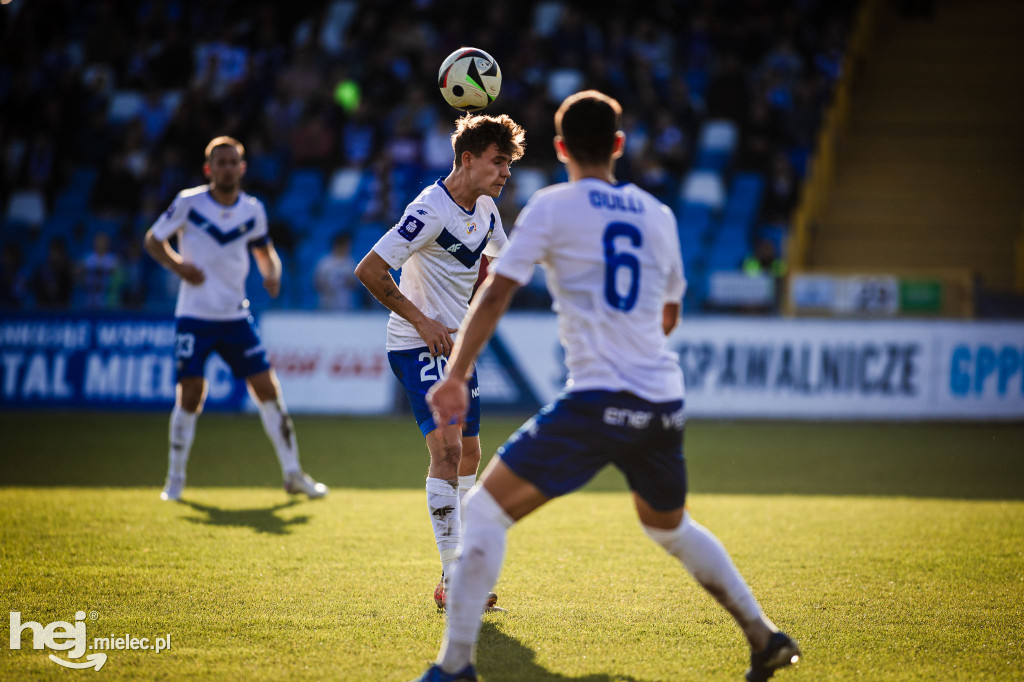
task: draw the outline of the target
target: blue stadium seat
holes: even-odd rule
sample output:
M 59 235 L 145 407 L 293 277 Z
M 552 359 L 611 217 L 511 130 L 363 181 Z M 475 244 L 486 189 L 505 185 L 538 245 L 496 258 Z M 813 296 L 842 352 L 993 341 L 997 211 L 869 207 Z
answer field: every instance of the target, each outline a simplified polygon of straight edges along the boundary
M 723 216 L 723 222 L 733 222 L 741 224 L 748 229 L 752 227 L 759 211 L 764 184 L 764 178 L 759 173 L 738 173 L 733 177 Z
M 288 176 L 287 184 L 284 191 L 286 193 L 293 193 L 303 195 L 319 195 L 323 192 L 324 186 L 324 175 L 322 171 L 316 168 L 299 168 L 291 171 Z
M 702 268 L 696 268 L 686 271 L 687 287 L 683 302 L 683 310 L 684 314 L 699 312 L 704 308 L 708 288 L 706 271 Z
M 83 166 L 79 166 L 73 169 L 67 185 L 68 189 L 74 189 L 81 190 L 89 194 L 91 194 L 98 176 L 98 169 L 94 167 Z
M 693 237 L 702 242 L 708 233 L 712 223 L 712 209 L 704 204 L 682 201 L 678 210 L 677 224 L 681 242 Z
M 681 186 L 681 197 L 685 202 L 701 204 L 717 212 L 723 207 L 725 200 L 725 193 L 723 181 L 719 173 L 707 170 L 693 170 L 686 175 Z
M 368 253 L 389 227 L 375 223 L 365 223 L 357 226 L 354 231 L 351 251 L 353 259 L 358 262 Z
M 351 168 L 343 168 L 334 172 L 330 179 L 321 207 L 321 214 L 339 223 L 346 223 L 350 228 L 365 208 L 368 195 L 368 189 L 372 180 L 372 173 L 369 169 Z
M 738 128 L 735 123 L 727 119 L 714 119 L 705 122 L 702 127 L 698 136 L 695 169 L 722 172 L 728 165 L 731 160 L 736 148 L 738 139 Z
M 313 168 L 294 169 L 288 176 L 287 185 L 274 205 L 273 216 L 286 222 L 299 232 L 303 228 L 316 207 L 321 202 L 324 186 L 324 177 L 321 170 Z

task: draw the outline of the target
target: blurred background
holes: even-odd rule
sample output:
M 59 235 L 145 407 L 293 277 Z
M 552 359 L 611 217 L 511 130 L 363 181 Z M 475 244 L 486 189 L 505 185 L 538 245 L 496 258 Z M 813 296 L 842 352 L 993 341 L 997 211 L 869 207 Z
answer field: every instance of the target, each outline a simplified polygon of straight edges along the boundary
M 260 2 L 177 0 L 15 0 L 0 2 L 0 314 L 10 319 L 67 312 L 170 318 L 178 284 L 142 251 L 142 236 L 179 190 L 202 183 L 203 148 L 215 135 L 234 135 L 246 145 L 249 169 L 244 188 L 264 201 L 286 270 L 281 298 L 268 299 L 253 268 L 249 289 L 254 311 L 382 311 L 351 275 L 352 268 L 424 185 L 447 173 L 453 160 L 449 139 L 456 116 L 436 91 L 437 70 L 444 57 L 462 44 L 484 48 L 498 60 L 504 77 L 500 98 L 485 113 L 508 113 L 527 129 L 527 150 L 499 203 L 507 229 L 535 189 L 566 178 L 551 149 L 553 111 L 568 93 L 596 87 L 623 102 L 627 149 L 616 175 L 648 190 L 675 210 L 688 282 L 683 315 L 848 319 L 1024 319 L 1024 126 L 1020 125 L 1024 72 L 1024 4 L 1010 0 L 659 0 L 631 5 L 560 0 L 485 3 L 427 0 Z M 1011 343 L 1013 358 L 992 344 L 993 364 L 971 349 L 971 366 L 1004 369 L 1012 390 L 1024 361 L 1024 345 Z M 547 311 L 551 302 L 540 278 L 517 294 L 516 310 Z M 5 347 L 29 348 L 13 335 Z

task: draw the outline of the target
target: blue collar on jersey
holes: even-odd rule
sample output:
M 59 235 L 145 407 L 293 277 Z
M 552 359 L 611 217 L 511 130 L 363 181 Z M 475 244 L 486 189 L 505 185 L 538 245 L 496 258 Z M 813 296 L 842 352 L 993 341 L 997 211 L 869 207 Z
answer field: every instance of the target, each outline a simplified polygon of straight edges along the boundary
M 442 188 L 442 189 L 452 202 L 454 204 L 462 211 L 468 215 L 474 215 L 476 206 L 475 205 L 473 211 L 468 211 L 454 200 L 448 189 L 443 182 L 443 178 L 438 178 L 436 184 Z
M 447 230 L 443 228 L 435 241 L 453 257 L 467 268 L 471 268 L 477 263 L 489 241 L 495 226 L 495 217 L 492 213 L 488 232 L 475 250 L 470 249 Z

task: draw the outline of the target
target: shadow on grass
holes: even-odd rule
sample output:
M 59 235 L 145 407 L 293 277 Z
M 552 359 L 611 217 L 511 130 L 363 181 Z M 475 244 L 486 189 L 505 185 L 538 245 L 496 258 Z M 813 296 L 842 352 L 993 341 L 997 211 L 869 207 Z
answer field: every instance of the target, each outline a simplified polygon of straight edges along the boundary
M 533 682 L 643 682 L 636 678 L 626 675 L 597 673 L 580 677 L 570 677 L 547 670 L 536 661 L 536 652 L 496 627 L 493 623 L 484 622 L 480 634 L 479 647 L 481 662 L 477 666 L 483 678 L 494 682 L 526 680 Z
M 197 524 L 228 527 L 250 528 L 258 533 L 285 535 L 291 533 L 291 526 L 306 524 L 310 519 L 309 515 L 298 516 L 288 519 L 281 518 L 276 512 L 297 505 L 298 501 L 294 500 L 265 508 L 237 509 L 225 509 L 182 500 L 182 503 L 207 516 L 203 517 L 185 517 L 186 521 Z

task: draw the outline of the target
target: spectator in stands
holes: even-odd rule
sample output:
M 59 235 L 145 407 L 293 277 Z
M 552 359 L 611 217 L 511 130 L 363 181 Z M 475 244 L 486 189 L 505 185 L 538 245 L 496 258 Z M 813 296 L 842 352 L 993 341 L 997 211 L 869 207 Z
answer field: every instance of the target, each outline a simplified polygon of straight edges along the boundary
M 314 275 L 314 285 L 319 297 L 319 308 L 326 310 L 350 310 L 357 307 L 355 297 L 358 281 L 354 274 L 355 262 L 351 254 L 351 237 L 348 233 L 340 232 L 333 238 L 331 251 L 320 259 L 315 268 Z
M 206 3 L 196 0 L 144 3 L 123 12 L 121 0 L 102 0 L 97 3 L 16 3 L 17 10 L 0 15 L 0 150 L 6 171 L 0 179 L 0 206 L 11 189 L 46 177 L 47 199 L 56 198 L 77 166 L 114 167 L 117 148 L 127 153 L 138 177 L 143 160 L 145 189 L 110 181 L 111 167 L 95 190 L 93 209 L 135 225 L 152 219 L 140 206 L 170 201 L 164 190 L 188 185 L 194 162 L 187 150 L 203 149 L 212 130 L 252 140 L 259 134 L 274 157 L 265 179 L 265 193 L 276 194 L 297 162 L 366 170 L 389 151 L 397 174 L 387 193 L 396 205 L 408 202 L 406 178 L 419 177 L 449 150 L 446 138 L 457 114 L 446 106 L 432 85 L 440 59 L 458 44 L 485 44 L 500 62 L 505 78 L 495 113 L 506 112 L 523 122 L 537 139 L 552 139 L 553 104 L 547 93 L 583 78 L 580 87 L 598 87 L 634 104 L 627 151 L 670 150 L 654 163 L 639 163 L 632 154 L 620 164 L 622 178 L 673 195 L 693 156 L 680 157 L 677 129 L 692 143 L 705 118 L 727 118 L 742 127 L 735 167 L 770 174 L 775 152 L 785 149 L 802 173 L 803 159 L 813 145 L 823 106 L 839 73 L 854 1 L 775 3 L 761 1 L 640 3 L 629 13 L 598 3 L 528 0 L 511 10 L 495 2 L 469 19 L 448 11 L 440 22 L 439 3 L 397 0 L 387 3 L 330 2 L 312 9 L 304 3 Z M 124 128 L 107 117 L 114 94 L 127 89 L 145 90 L 142 143 L 126 146 Z M 304 144 L 291 145 L 304 110 L 324 108 L 327 121 L 308 121 Z M 927 14 L 932 2 L 895 0 L 909 14 Z M 317 148 L 318 129 L 335 137 L 327 149 Z M 508 30 L 515 16 L 527 18 L 530 30 Z M 672 126 L 659 123 L 659 108 L 671 110 Z M 558 180 L 557 167 L 551 159 L 541 170 Z M 399 120 L 411 126 L 411 135 L 396 136 Z
M 65 309 L 70 305 L 73 279 L 72 264 L 68 254 L 66 240 L 61 236 L 55 236 L 50 239 L 46 259 L 35 268 L 31 275 L 28 286 L 37 306 L 44 309 Z
M 92 208 L 98 215 L 116 218 L 122 218 L 135 213 L 140 206 L 142 184 L 128 165 L 128 158 L 124 150 L 119 150 L 110 156 L 99 175 L 92 196 Z
M 113 276 L 111 287 L 120 306 L 131 309 L 141 308 L 146 301 L 147 287 L 146 288 L 148 270 L 152 261 L 144 256 L 142 248 L 143 240 L 139 238 L 126 240 L 123 259 Z
M 94 235 L 92 249 L 79 264 L 78 279 L 84 295 L 84 303 L 87 308 L 98 309 L 114 307 L 117 302 L 114 287 L 114 277 L 119 265 L 118 257 L 111 251 L 111 243 L 110 236 L 105 232 L 100 231 Z
M 788 270 L 786 262 L 779 257 L 775 244 L 772 240 L 766 237 L 759 237 L 755 243 L 754 250 L 743 260 L 742 269 L 745 275 L 749 277 L 771 277 L 771 284 L 772 304 L 768 306 L 757 306 L 745 308 L 746 312 L 772 312 L 777 310 L 781 300 L 784 278 Z
M 799 191 L 798 179 L 785 153 L 779 152 L 774 153 L 770 175 L 766 183 L 765 194 L 761 206 L 760 222 L 776 225 L 783 225 L 788 226 L 791 213 L 797 202 Z
M 757 241 L 753 250 L 744 260 L 742 266 L 743 272 L 749 276 L 769 275 L 776 278 L 780 278 L 786 274 L 787 268 L 786 262 L 778 256 L 775 244 L 772 240 L 762 236 Z
M 326 165 L 331 158 L 335 150 L 335 135 L 333 126 L 329 122 L 327 114 L 321 106 L 313 105 L 303 115 L 298 126 L 291 135 L 291 151 L 293 161 L 298 165 Z
M 23 304 L 25 284 L 24 266 L 21 248 L 15 242 L 6 242 L 0 254 L 0 309 L 9 308 L 20 308 Z

